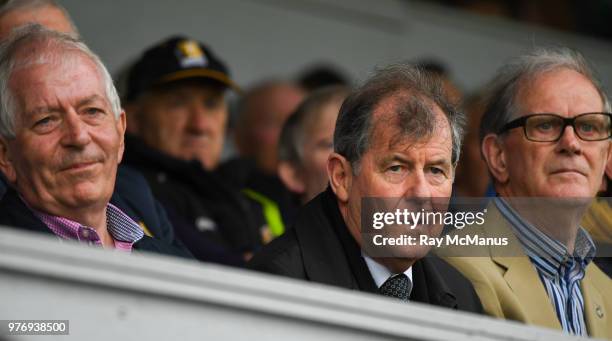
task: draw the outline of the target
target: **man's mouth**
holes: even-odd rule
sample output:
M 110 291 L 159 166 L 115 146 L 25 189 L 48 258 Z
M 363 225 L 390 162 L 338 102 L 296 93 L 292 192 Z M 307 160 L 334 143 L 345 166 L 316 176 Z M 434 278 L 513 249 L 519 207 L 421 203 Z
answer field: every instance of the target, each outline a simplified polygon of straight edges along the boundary
M 63 171 L 69 171 L 84 170 L 95 165 L 95 164 L 99 162 L 95 161 L 90 161 L 88 162 L 80 162 L 71 164 L 61 169 Z
M 550 173 L 554 175 L 567 174 L 573 174 L 585 176 L 585 173 L 577 169 L 571 168 L 561 168 L 554 171 Z
M 201 133 L 190 133 L 182 135 L 181 144 L 186 147 L 193 146 L 200 146 L 206 144 L 209 139 L 209 134 Z

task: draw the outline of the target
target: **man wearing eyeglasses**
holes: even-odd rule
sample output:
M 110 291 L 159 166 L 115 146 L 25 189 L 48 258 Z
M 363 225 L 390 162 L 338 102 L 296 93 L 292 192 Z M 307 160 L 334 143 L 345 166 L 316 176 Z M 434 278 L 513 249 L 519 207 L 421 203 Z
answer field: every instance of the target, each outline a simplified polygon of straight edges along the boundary
M 498 195 L 488 207 L 484 224 L 469 232 L 488 237 L 506 236 L 516 249 L 489 246 L 486 253 L 470 257 L 448 257 L 448 261 L 472 281 L 487 313 L 493 316 L 561 330 L 570 334 L 606 338 L 612 338 L 612 282 L 592 261 L 595 251 L 593 240 L 580 225 L 582 215 L 598 191 L 611 150 L 611 111 L 608 99 L 587 63 L 579 53 L 565 48 L 535 50 L 518 58 L 501 69 L 492 86 L 492 95 L 483 116 L 480 129 L 481 151 L 493 180 Z

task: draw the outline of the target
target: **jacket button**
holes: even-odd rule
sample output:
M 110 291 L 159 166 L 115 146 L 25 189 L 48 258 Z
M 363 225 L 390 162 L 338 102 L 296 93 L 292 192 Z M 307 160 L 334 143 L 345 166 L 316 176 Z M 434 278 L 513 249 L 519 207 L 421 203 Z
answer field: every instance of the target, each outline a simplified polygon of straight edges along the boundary
M 599 318 L 603 318 L 604 314 L 602 307 L 598 305 L 596 308 L 596 313 Z

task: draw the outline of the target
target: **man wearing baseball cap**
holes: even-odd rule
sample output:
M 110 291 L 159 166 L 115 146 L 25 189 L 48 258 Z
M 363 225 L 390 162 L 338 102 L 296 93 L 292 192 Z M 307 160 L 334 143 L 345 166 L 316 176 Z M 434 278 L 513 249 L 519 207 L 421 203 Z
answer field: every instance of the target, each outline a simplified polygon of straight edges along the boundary
M 140 170 L 148 180 L 155 194 L 165 207 L 179 237 L 198 259 L 239 266 L 261 244 L 260 229 L 264 221 L 241 193 L 225 185 L 213 171 L 218 164 L 223 146 L 228 116 L 228 108 L 225 96 L 228 90 L 239 91 L 226 66 L 207 46 L 195 40 L 181 36 L 174 36 L 147 49 L 129 70 L 124 103 L 128 119 L 128 131 L 124 162 Z

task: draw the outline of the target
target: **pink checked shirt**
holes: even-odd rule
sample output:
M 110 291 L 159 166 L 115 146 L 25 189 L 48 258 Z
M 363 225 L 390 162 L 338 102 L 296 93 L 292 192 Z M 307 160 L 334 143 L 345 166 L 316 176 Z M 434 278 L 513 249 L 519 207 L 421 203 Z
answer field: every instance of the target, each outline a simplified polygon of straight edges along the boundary
M 143 238 L 144 233 L 137 223 L 115 206 L 109 203 L 106 210 L 107 224 L 108 230 L 114 241 L 114 246 L 116 250 L 130 253 L 132 250 L 133 244 Z M 101 241 L 95 229 L 63 217 L 54 216 L 43 213 L 30 208 L 35 215 L 56 235 L 60 238 L 85 242 L 90 245 L 96 245 L 101 246 Z

